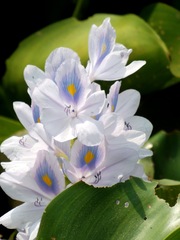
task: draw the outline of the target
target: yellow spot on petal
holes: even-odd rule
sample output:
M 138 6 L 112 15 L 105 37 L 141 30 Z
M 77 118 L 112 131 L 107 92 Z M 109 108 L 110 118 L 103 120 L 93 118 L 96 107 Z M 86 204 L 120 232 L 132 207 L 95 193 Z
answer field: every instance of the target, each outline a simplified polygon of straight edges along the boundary
M 37 123 L 41 123 L 41 121 L 39 117 L 37 120 Z
M 102 54 L 106 51 L 107 47 L 105 43 L 103 43 L 102 46 L 101 50 L 101 54 Z
M 84 161 L 87 163 L 85 164 L 89 164 L 94 158 L 94 154 L 90 151 L 88 151 L 84 157 Z
M 75 92 L 76 94 L 76 89 L 74 85 L 75 84 L 71 84 L 67 86 L 67 89 L 70 95 L 74 96 Z
M 111 107 L 111 111 L 114 112 L 114 108 L 115 109 L 113 104 Z
M 52 185 L 52 181 L 48 175 L 47 173 L 46 175 L 42 176 L 43 181 L 47 184 L 45 185 L 51 186 Z

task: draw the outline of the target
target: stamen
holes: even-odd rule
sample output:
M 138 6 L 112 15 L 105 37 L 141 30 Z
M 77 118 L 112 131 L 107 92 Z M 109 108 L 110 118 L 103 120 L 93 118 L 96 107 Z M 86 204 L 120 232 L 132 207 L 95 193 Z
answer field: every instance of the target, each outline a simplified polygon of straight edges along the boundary
M 19 144 L 25 147 L 25 141 L 24 136 L 19 140 Z
M 42 206 L 41 203 L 43 199 L 42 198 L 41 196 L 40 200 L 38 197 L 34 203 L 34 206 L 38 207 Z
M 95 176 L 94 174 L 95 179 L 94 184 L 97 184 L 101 179 L 101 171 L 99 171 Z
M 26 148 L 30 148 L 31 146 L 32 145 L 28 143 L 28 140 L 26 136 L 24 136 L 19 140 L 19 144 L 24 147 Z
M 64 110 L 66 114 L 66 115 L 70 115 L 72 117 L 76 117 L 77 115 L 76 111 L 74 110 L 76 109 L 71 109 L 72 106 L 70 105 L 68 106 L 66 105 Z
M 68 106 L 66 105 L 64 110 L 67 115 L 71 114 L 70 113 L 71 105 Z
M 125 120 L 125 124 L 124 122 L 126 128 L 124 129 L 127 130 L 132 130 L 132 125 L 131 127 L 130 123 L 127 123 Z

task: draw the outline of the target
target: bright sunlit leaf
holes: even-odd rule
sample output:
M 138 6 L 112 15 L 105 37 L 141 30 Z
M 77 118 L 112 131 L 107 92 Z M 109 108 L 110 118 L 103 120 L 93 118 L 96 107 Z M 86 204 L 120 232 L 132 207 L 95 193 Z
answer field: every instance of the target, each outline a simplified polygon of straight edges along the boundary
M 58 47 L 69 47 L 78 53 L 83 64 L 86 65 L 88 58 L 88 35 L 92 24 L 100 25 L 105 17 L 111 17 L 111 22 L 116 31 L 117 36 L 117 40 L 116 42 L 124 44 L 128 48 L 134 49 L 130 57 L 130 61 L 137 60 L 146 60 L 146 65 L 136 73 L 124 80 L 123 88 L 136 88 L 142 93 L 148 93 L 162 88 L 167 81 L 173 77 L 168 68 L 169 64 L 169 53 L 164 43 L 153 29 L 141 18 L 133 14 L 129 14 L 121 16 L 112 14 L 96 14 L 83 21 L 80 21 L 74 18 L 69 18 L 52 24 L 36 32 L 22 41 L 12 55 L 7 59 L 6 64 L 7 70 L 3 78 L 3 85 L 9 95 L 15 100 L 29 100 L 26 92 L 27 88 L 23 78 L 23 72 L 26 65 L 29 64 L 35 65 L 43 69 L 44 67 L 45 60 L 52 50 Z M 104 88 L 108 89 L 108 84 L 106 81 Z

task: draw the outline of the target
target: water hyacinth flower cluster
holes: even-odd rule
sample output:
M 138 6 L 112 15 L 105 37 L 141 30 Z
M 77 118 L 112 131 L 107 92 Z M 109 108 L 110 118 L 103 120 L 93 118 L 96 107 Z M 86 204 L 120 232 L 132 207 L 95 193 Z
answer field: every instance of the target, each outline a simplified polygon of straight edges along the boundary
M 131 50 L 116 42 L 116 33 L 110 22 L 110 18 L 106 18 L 100 26 L 93 25 L 90 30 L 88 46 L 89 52 L 89 59 L 86 66 L 82 66 L 80 58 L 72 49 L 61 47 L 52 51 L 46 60 L 44 70 L 32 65 L 27 65 L 24 70 L 24 78 L 28 87 L 28 93 L 31 99 L 31 105 L 18 101 L 13 103 L 14 110 L 19 120 L 26 130 L 26 134 L 22 136 L 12 136 L 1 143 L 1 152 L 5 154 L 10 161 L 0 163 L 5 170 L 0 176 L 0 185 L 7 195 L 23 203 L 0 217 L 0 223 L 8 228 L 18 230 L 17 239 L 27 239 L 32 240 L 36 238 L 43 213 L 46 207 L 56 196 L 76 182 L 83 181 L 87 184 L 96 187 L 110 187 L 119 182 L 123 182 L 133 176 L 148 180 L 140 163 L 140 159 L 151 156 L 152 152 L 144 147 L 152 132 L 152 124 L 146 118 L 135 115 L 140 103 L 140 93 L 136 90 L 130 89 L 120 92 L 121 80 L 139 70 L 146 62 L 140 59 L 127 64 Z M 96 80 L 113 81 L 107 95 Z

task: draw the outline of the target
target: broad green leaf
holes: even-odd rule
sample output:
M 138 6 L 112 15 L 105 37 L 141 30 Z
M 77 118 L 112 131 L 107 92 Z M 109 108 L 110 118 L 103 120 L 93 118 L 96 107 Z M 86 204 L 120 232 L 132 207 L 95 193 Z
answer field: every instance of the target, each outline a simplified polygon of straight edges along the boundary
M 88 34 L 93 23 L 99 26 L 106 17 L 110 17 L 112 25 L 116 31 L 117 35 L 117 42 L 124 44 L 128 48 L 134 49 L 130 57 L 130 61 L 137 60 L 146 60 L 146 65 L 141 68 L 138 72 L 129 77 L 124 80 L 123 88 L 135 88 L 141 91 L 141 93 L 148 93 L 162 88 L 164 85 L 172 76 L 168 68 L 169 64 L 169 53 L 164 43 L 153 29 L 141 18 L 133 14 L 122 15 L 122 16 L 111 14 L 96 14 L 83 21 L 80 21 L 74 18 L 68 18 L 50 25 L 36 32 L 22 41 L 19 45 L 14 53 L 6 60 L 6 68 L 7 70 L 3 78 L 3 85 L 7 93 L 15 100 L 20 100 L 29 101 L 29 98 L 27 94 L 27 87 L 23 78 L 23 72 L 26 65 L 29 64 L 35 65 L 43 70 L 46 58 L 47 58 L 51 51 L 58 47 L 69 47 L 78 53 L 83 64 L 86 65 L 88 58 Z M 105 82 L 104 87 L 105 88 L 109 87 L 112 83 Z
M 141 15 L 160 36 L 167 46 L 170 53 L 170 58 L 171 62 L 170 65 L 170 69 L 175 77 L 178 77 L 180 82 L 180 11 L 174 8 L 173 7 L 163 3 L 156 3 L 147 7 L 142 11 Z
M 155 182 L 150 183 L 144 182 L 136 177 L 123 183 L 117 184 L 110 188 L 96 188 L 89 186 L 82 182 L 80 182 L 70 187 L 59 195 L 47 206 L 42 219 L 38 235 L 37 240 L 51 239 L 62 240 L 72 240 L 77 239 L 90 240 L 94 239 L 103 240 L 135 240 L 144 239 L 148 240 L 157 239 L 157 232 L 158 234 L 158 240 L 163 240 L 179 228 L 180 224 L 180 206 L 179 202 L 173 207 L 169 207 L 164 200 L 160 199 L 154 194 Z
M 15 134 L 18 135 L 20 135 L 24 129 L 21 124 L 21 123 L 17 122 L 19 121 L 14 120 L 1 116 L 0 117 L 0 144 L 6 139 L 11 136 Z
M 159 197 L 163 199 L 171 206 L 175 205 L 177 201 L 178 196 L 180 193 L 180 177 L 179 173 L 180 165 L 180 131 L 174 131 L 170 133 L 166 133 L 165 131 L 160 131 L 151 137 L 146 145 L 148 147 L 153 151 L 153 156 L 148 158 L 143 159 L 141 162 L 144 168 L 144 170 L 147 175 L 151 180 L 155 179 L 158 183 L 158 185 L 156 189 L 156 193 Z
M 165 240 L 179 240 L 180 238 L 180 228 L 178 229 L 168 236 Z

